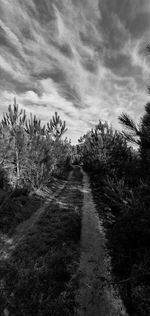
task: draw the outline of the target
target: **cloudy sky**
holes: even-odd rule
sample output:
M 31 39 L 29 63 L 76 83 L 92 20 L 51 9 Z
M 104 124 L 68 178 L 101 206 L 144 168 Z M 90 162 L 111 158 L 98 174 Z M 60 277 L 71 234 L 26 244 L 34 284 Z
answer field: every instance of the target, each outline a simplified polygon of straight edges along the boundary
M 0 0 L 0 117 L 7 110 L 8 104 L 12 102 L 15 95 L 19 104 L 29 113 L 35 113 L 44 122 L 48 121 L 56 110 L 66 122 L 68 129 L 68 136 L 75 143 L 80 136 L 97 123 L 99 119 L 108 120 L 115 128 L 119 128 L 118 115 L 124 111 L 131 115 L 137 120 L 143 114 L 144 106 L 148 99 L 146 87 L 150 79 L 150 58 L 144 47 L 150 42 L 150 0 Z

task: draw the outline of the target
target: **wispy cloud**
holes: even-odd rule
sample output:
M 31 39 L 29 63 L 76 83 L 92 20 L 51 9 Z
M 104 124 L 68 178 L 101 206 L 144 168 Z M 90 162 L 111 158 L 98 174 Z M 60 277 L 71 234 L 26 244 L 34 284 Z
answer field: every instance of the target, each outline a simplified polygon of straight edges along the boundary
M 68 134 L 74 141 L 100 119 L 107 120 L 118 128 L 117 116 L 125 110 L 137 119 L 143 113 L 144 105 L 148 99 L 146 92 L 146 86 L 150 73 L 150 65 L 149 60 L 144 51 L 144 47 L 148 39 L 148 34 L 150 7 L 148 0 L 127 1 L 113 0 L 79 0 L 75 1 L 67 0 L 58 1 L 54 0 L 0 0 L 0 94 L 1 106 L 0 113 L 7 109 L 8 103 L 12 102 L 13 96 L 17 96 L 18 103 L 27 110 L 37 114 L 45 122 L 56 110 L 67 121 L 68 129 Z

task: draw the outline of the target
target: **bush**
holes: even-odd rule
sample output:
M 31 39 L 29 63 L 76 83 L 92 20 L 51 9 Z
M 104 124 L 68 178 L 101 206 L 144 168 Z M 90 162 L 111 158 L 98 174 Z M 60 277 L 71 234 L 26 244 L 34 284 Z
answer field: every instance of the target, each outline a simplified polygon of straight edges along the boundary
M 80 213 L 82 202 L 82 193 L 78 190 L 73 192 L 69 186 L 68 190 L 70 205 L 64 206 L 55 202 L 51 203 L 40 217 L 34 226 L 29 229 L 26 234 L 17 245 L 8 261 L 0 262 L 0 278 L 3 285 L 3 291 L 1 292 L 2 312 L 6 305 L 11 315 L 18 316 L 27 316 L 38 315 L 43 316 L 56 315 L 69 316 L 74 315 L 76 304 L 75 299 L 78 286 L 78 275 L 77 271 L 80 252 L 81 213 Z M 78 184 L 82 180 L 82 176 L 76 180 Z M 75 170 L 77 174 L 74 173 L 74 181 L 79 171 Z M 74 196 L 77 198 L 74 206 Z
M 112 267 L 115 280 L 119 287 L 121 295 L 128 310 L 129 314 L 136 316 L 148 315 L 150 310 L 150 302 L 148 298 L 150 291 L 149 281 L 150 279 L 150 252 L 149 248 L 150 240 L 150 215 L 149 217 L 150 209 L 150 188 L 148 184 L 142 182 L 136 187 L 135 185 L 132 189 L 125 183 L 124 179 L 118 181 L 117 177 L 111 178 L 107 176 L 99 188 L 100 195 L 98 195 L 92 182 L 92 184 L 95 201 L 100 211 L 100 216 L 103 216 L 104 222 L 107 229 L 108 245 L 112 260 Z

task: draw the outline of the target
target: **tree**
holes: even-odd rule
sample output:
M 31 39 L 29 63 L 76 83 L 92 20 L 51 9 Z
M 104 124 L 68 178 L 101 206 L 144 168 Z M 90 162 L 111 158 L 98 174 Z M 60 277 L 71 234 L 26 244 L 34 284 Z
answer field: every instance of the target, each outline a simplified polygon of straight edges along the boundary
M 93 129 L 85 135 L 80 139 L 80 143 L 83 161 L 86 168 L 94 170 L 97 172 L 101 171 L 105 172 L 106 170 L 111 172 L 114 169 L 119 171 L 123 166 L 125 161 L 129 159 L 130 155 L 130 150 L 127 146 L 125 138 L 122 134 L 116 131 L 113 131 L 112 127 L 107 124 L 109 123 L 99 121 L 99 124 Z
M 3 118 L 1 124 L 1 140 L 3 139 L 6 154 L 5 158 L 3 155 L 4 160 L 9 158 L 11 172 L 9 172 L 14 174 L 13 181 L 15 186 L 17 185 L 19 180 L 20 180 L 21 174 L 21 160 L 23 157 L 23 151 L 25 151 L 26 136 L 25 134 L 24 127 L 26 120 L 26 112 L 21 109 L 20 111 L 17 105 L 15 97 L 13 106 L 9 105 L 7 114 L 3 114 Z M 6 140 L 7 145 L 6 147 L 5 142 Z
M 37 118 L 34 114 L 34 117 L 31 113 L 30 118 L 31 119 L 26 120 L 25 130 L 31 139 L 32 138 L 35 136 L 40 135 L 45 135 L 46 131 L 45 129 L 45 125 L 41 126 L 41 120 L 37 119 Z
M 0 144 L 1 148 L 0 153 L 0 164 L 7 172 L 10 182 L 14 187 L 28 185 L 33 188 L 38 187 L 49 180 L 49 177 L 53 174 L 58 174 L 62 173 L 70 156 L 70 142 L 61 140 L 61 136 L 67 131 L 66 123 L 61 120 L 57 113 L 55 114 L 47 125 L 47 128 L 41 124 L 41 120 L 31 114 L 29 119 L 26 116 L 26 112 L 19 108 L 16 102 L 15 98 L 13 106 L 9 105 L 8 110 L 3 116 L 3 118 L 0 124 Z
M 47 131 L 56 141 L 60 139 L 62 136 L 67 130 L 66 126 L 66 122 L 64 121 L 63 123 L 62 121 L 56 111 L 55 114 L 52 118 L 48 124 L 47 122 Z
M 129 141 L 135 143 L 139 145 L 139 149 L 143 163 L 146 164 L 148 169 L 149 169 L 150 155 L 150 103 L 146 103 L 148 104 L 145 107 L 145 113 L 144 115 L 141 119 L 140 123 L 137 125 L 132 118 L 131 118 L 126 114 L 123 113 L 119 118 L 120 123 L 123 124 L 128 131 L 129 132 L 123 132 L 124 135 L 128 142 Z
M 120 117 L 119 115 L 119 120 L 122 125 L 129 131 L 127 132 L 123 132 L 128 142 L 129 141 L 135 143 L 138 145 L 140 150 L 141 156 L 143 163 L 147 165 L 148 169 L 150 169 L 149 167 L 150 157 L 150 103 L 147 103 L 145 107 L 145 112 L 146 112 L 142 118 L 141 119 L 139 124 L 136 124 L 132 118 L 126 114 L 124 112 Z M 150 45 L 147 45 L 146 49 L 149 53 L 150 51 Z M 150 93 L 150 89 L 148 86 L 148 90 Z
M 25 109 L 23 112 L 22 108 L 19 112 L 18 104 L 16 102 L 16 98 L 14 98 L 14 101 L 13 108 L 10 104 L 8 108 L 8 113 L 4 114 L 3 112 L 2 126 L 4 127 L 8 127 L 9 126 L 10 128 L 15 130 L 16 127 L 22 125 L 24 125 L 26 121 L 26 114 Z
M 140 144 L 140 139 L 139 139 L 141 135 L 140 126 L 137 126 L 133 119 L 127 114 L 125 113 L 121 113 L 123 114 L 119 116 L 119 120 L 122 125 L 129 131 L 127 132 L 122 131 L 124 132 L 122 132 L 127 140 L 128 141 L 132 143 L 134 143 L 138 145 Z
M 140 142 L 140 149 L 142 158 L 144 162 L 148 165 L 149 165 L 150 161 L 150 103 L 148 103 L 145 107 L 145 112 L 146 112 L 142 119 L 141 125 Z

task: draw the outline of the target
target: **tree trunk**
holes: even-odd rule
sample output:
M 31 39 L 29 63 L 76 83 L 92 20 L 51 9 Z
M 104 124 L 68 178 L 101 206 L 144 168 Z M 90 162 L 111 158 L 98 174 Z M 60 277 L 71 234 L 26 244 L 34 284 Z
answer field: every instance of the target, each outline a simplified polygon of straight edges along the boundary
M 18 151 L 16 148 L 16 169 L 17 177 L 17 181 L 16 185 L 17 185 L 19 180 L 20 180 L 20 172 L 19 159 Z

